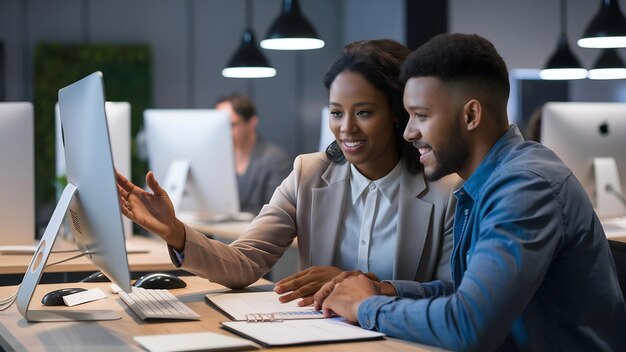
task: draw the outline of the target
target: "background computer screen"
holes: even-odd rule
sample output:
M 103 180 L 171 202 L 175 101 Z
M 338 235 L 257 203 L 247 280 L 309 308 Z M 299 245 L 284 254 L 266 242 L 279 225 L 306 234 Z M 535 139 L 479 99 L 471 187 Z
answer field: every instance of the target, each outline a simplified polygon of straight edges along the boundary
M 320 129 L 320 139 L 319 144 L 318 151 L 326 151 L 327 147 L 335 140 L 335 138 L 329 126 L 329 110 L 327 106 L 323 107 L 321 112 Z
M 541 142 L 556 153 L 573 172 L 576 177 L 581 183 L 592 201 L 596 206 L 596 193 L 594 167 L 594 158 L 601 157 L 610 157 L 615 159 L 619 173 L 622 190 L 626 190 L 626 104 L 620 103 L 559 103 L 551 102 L 545 104 L 542 111 L 541 132 Z M 626 209 L 621 203 L 616 201 L 612 216 L 621 214 L 626 216 Z M 598 213 L 602 217 L 606 214 Z
M 230 119 L 227 112 L 209 109 L 182 110 L 153 109 L 144 111 L 144 124 L 150 168 L 159 182 L 171 193 L 167 180 L 172 173 L 174 162 L 185 161 L 189 165 L 188 174 L 181 185 L 184 189 L 180 203 L 176 207 L 177 212 L 182 211 L 215 214 L 231 214 L 239 212 L 239 201 L 234 159 Z
M 0 234 L 0 245 L 32 244 L 35 240 L 34 175 L 34 125 L 32 104 L 28 102 L 11 102 L 9 103 L 0 103 L 0 170 L 0 220 L 1 227 Z
M 132 175 L 131 174 L 131 106 L 128 102 L 106 102 L 105 107 L 106 114 L 114 165 L 116 169 L 130 179 Z M 61 122 L 57 103 L 55 108 L 56 154 L 56 177 L 66 177 L 65 155 L 61 131 Z M 132 236 L 132 221 L 123 217 L 124 229 L 126 238 Z

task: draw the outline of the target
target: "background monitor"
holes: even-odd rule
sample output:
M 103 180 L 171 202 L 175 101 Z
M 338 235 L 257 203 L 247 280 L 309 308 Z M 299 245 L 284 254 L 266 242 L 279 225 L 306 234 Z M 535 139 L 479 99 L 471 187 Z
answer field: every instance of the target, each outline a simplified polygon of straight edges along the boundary
M 59 104 L 65 150 L 68 184 L 61 195 L 47 227 L 19 288 L 17 298 L 17 309 L 28 321 L 99 320 L 120 319 L 120 314 L 110 310 L 28 310 L 32 295 L 40 279 L 66 213 L 70 217 L 71 231 L 78 248 L 88 258 L 110 279 L 126 292 L 131 292 L 130 279 L 121 214 L 105 113 L 104 92 L 101 72 L 96 72 L 71 85 L 59 90 Z
M 335 138 L 329 126 L 329 110 L 327 106 L 324 106 L 321 112 L 320 129 L 320 139 L 318 151 L 326 151 L 327 147 L 335 140 Z
M 626 189 L 626 103 L 557 103 L 551 102 L 545 104 L 542 111 L 541 132 L 541 142 L 556 153 L 573 172 L 576 177 L 581 183 L 594 205 L 599 216 L 603 218 L 626 215 L 626 208 L 618 196 L 607 192 L 606 185 L 611 184 L 613 188 L 619 191 Z M 606 166 L 604 162 L 614 160 L 616 167 Z M 602 181 L 600 186 L 595 185 L 597 181 Z M 594 158 L 597 164 L 594 168 Z
M 9 103 L 0 103 L 0 166 L 1 170 L 0 175 L 0 245 L 32 244 L 35 240 L 35 212 L 34 201 L 35 195 L 34 186 L 34 129 L 33 106 L 28 102 L 11 102 Z
M 234 214 L 240 212 L 233 148 L 230 119 L 227 112 L 212 109 L 166 110 L 149 109 L 144 112 L 144 121 L 149 163 L 157 179 L 168 192 L 177 211 L 193 212 L 197 214 Z
M 131 105 L 127 102 L 105 102 L 105 109 L 114 164 L 115 168 L 129 179 L 131 178 Z M 66 176 L 66 172 L 64 148 L 62 139 L 61 124 L 58 102 L 55 108 L 56 152 L 56 177 Z M 132 221 L 127 218 L 123 218 L 125 236 L 128 238 L 133 235 L 132 225 Z

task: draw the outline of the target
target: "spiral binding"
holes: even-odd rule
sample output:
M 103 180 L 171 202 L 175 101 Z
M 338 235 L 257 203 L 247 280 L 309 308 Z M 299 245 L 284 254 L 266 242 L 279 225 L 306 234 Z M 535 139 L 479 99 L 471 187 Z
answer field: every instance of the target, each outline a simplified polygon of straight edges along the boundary
M 253 313 L 251 314 L 246 314 L 246 320 L 248 323 L 267 322 L 280 322 L 284 321 L 281 314 L 279 313 Z

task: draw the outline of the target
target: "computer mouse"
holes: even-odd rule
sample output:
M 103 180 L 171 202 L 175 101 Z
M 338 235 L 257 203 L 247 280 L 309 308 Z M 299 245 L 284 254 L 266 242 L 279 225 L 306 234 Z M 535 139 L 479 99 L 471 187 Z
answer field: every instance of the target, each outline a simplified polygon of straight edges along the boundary
M 163 273 L 152 273 L 143 276 L 136 280 L 133 286 L 148 289 L 169 289 L 182 288 L 186 287 L 186 283 L 181 279 L 173 274 Z
M 54 306 L 65 305 L 63 298 L 64 296 L 84 291 L 87 289 L 81 288 L 64 288 L 62 289 L 55 290 L 48 293 L 42 298 L 41 303 L 46 306 Z
M 100 271 L 97 271 L 92 274 L 88 276 L 81 280 L 81 282 L 110 282 L 110 279 Z

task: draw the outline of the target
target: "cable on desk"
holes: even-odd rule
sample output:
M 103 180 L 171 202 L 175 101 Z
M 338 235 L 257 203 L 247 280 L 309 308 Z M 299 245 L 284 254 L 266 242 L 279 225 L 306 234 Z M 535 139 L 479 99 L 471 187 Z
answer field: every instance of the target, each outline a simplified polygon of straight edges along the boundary
M 19 289 L 21 285 L 21 283 L 17 286 L 17 290 L 16 293 L 8 297 L 1 299 L 0 300 L 0 311 L 3 311 L 10 307 L 13 304 L 17 297 L 17 292 L 19 292 Z M 77 255 L 67 258 L 48 264 L 44 267 L 44 270 L 49 267 L 75 259 L 79 258 L 86 255 L 91 254 L 88 252 L 86 253 L 81 253 Z

